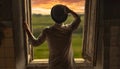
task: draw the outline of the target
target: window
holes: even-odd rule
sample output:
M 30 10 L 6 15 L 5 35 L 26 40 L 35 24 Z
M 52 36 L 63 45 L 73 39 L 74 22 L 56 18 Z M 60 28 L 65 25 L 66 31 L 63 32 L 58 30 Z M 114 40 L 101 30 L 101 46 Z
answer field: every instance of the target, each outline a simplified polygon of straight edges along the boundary
M 85 18 L 84 27 L 83 42 L 83 54 L 82 52 L 84 59 L 90 61 L 94 66 L 96 63 L 96 52 L 97 48 L 96 44 L 97 46 L 97 40 L 98 34 L 97 30 L 98 32 L 97 23 L 97 14 L 98 16 L 97 10 L 96 8 L 100 6 L 96 6 L 97 2 L 97 1 L 90 0 L 86 0 L 85 7 Z M 31 1 L 29 0 L 25 0 L 25 6 L 24 4 L 25 8 L 25 15 L 24 13 L 25 17 L 25 21 L 28 23 L 30 23 L 29 25 L 32 27 L 31 24 Z M 28 50 L 26 50 L 28 62 L 32 62 L 30 61 L 33 60 L 33 49 L 31 45 L 30 47 L 29 40 L 26 40 L 26 45 L 27 45 L 26 49 Z
M 58 1 L 60 0 L 54 0 L 53 2 L 45 1 L 44 2 L 39 0 L 31 0 L 31 3 L 32 7 L 31 5 L 32 11 L 32 15 L 31 13 L 32 17 L 32 22 L 31 26 L 32 24 L 32 29 L 35 36 L 37 37 L 41 34 L 40 33 L 45 27 L 50 26 L 54 24 L 54 22 L 51 18 L 50 13 L 50 11 L 53 5 L 54 7 L 54 5 L 59 3 Z M 82 20 L 80 25 L 78 26 L 80 26 L 73 34 L 72 41 L 72 45 L 74 53 L 74 58 L 82 58 L 82 53 L 81 55 L 82 49 L 82 37 L 83 33 L 82 35 L 83 30 L 84 14 L 84 1 L 74 2 L 77 3 L 76 5 L 72 3 L 68 2 L 65 2 L 65 4 L 63 0 L 63 3 L 61 3 L 66 5 L 70 8 L 76 12 L 79 12 L 77 13 L 81 16 L 81 20 Z M 37 47 L 35 47 L 33 48 L 34 52 L 33 50 L 34 53 L 33 58 L 36 59 L 48 59 L 48 53 L 49 55 L 48 46 L 46 42 L 43 43 L 43 44 Z M 73 20 L 73 18 L 70 14 L 66 22 L 65 21 L 65 25 L 67 23 L 71 23 Z

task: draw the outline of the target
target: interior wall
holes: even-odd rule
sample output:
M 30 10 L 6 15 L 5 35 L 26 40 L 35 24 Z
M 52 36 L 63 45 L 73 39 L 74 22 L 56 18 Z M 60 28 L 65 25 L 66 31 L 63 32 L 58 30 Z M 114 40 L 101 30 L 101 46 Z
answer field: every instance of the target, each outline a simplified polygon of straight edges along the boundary
M 97 57 L 96 66 L 94 66 L 94 69 L 120 69 L 120 62 L 119 64 L 120 58 L 120 52 L 119 54 L 120 46 L 120 6 L 119 8 L 120 4 L 119 5 L 120 1 L 118 0 L 113 1 L 113 0 L 93 0 L 94 3 L 96 1 L 96 7 L 97 11 L 96 9 L 97 13 L 96 11 L 97 15 L 96 16 L 97 20 L 96 18 L 97 22 L 96 20 L 97 25 L 96 25 L 98 29 L 97 28 L 98 33 L 97 42 L 98 42 L 97 47 Z
M 0 10 L 1 8 L 0 13 L 0 69 L 25 69 L 26 67 L 25 51 L 23 35 L 22 22 L 23 24 L 22 7 L 22 1 L 24 0 L 0 0 Z
M 103 37 L 104 39 L 104 28 L 103 24 L 104 26 L 103 19 L 103 1 L 101 0 L 96 0 L 96 22 L 97 26 L 96 24 L 97 28 L 97 46 L 96 44 L 97 48 L 97 52 L 96 65 L 95 64 L 94 69 L 103 69 L 103 60 L 104 58 L 103 59 L 104 50 L 103 45 L 104 47 L 104 42 L 102 41 L 104 41 Z
M 120 46 L 120 15 L 119 11 L 120 13 L 120 7 L 119 9 L 120 3 L 119 5 L 120 1 L 118 0 L 114 0 L 116 1 L 110 0 L 99 0 L 102 1 L 98 3 L 101 4 L 98 10 L 100 11 L 100 17 L 101 17 L 99 21 L 100 21 L 99 25 L 100 29 L 99 27 L 100 30 L 99 30 L 101 38 L 100 39 L 99 44 L 101 45 L 98 45 L 97 61 L 97 65 L 96 65 L 95 69 L 120 69 L 120 62 L 119 64 L 120 58 L 120 52 L 119 54 Z
M 13 24 L 13 34 L 14 38 L 13 36 L 14 41 L 15 55 L 15 63 L 16 69 L 26 69 L 27 64 L 27 60 L 25 54 L 26 56 L 26 52 L 24 52 L 28 49 L 25 49 L 25 43 L 24 45 L 25 41 L 23 40 L 25 40 L 23 27 L 24 17 L 25 16 L 24 12 L 23 8 L 24 10 L 24 1 L 26 0 L 12 0 L 12 10 Z
M 105 62 L 104 69 L 120 69 L 120 62 L 119 64 L 120 58 L 120 52 L 119 54 L 120 46 L 120 7 L 119 9 L 120 3 L 119 5 L 120 1 L 118 0 L 114 0 L 116 1 L 110 0 L 105 0 L 104 3 L 104 19 L 105 31 L 104 36 L 105 34 L 105 44 L 104 48 L 106 49 L 105 52 L 107 52 L 103 54 L 105 54 L 104 56 L 105 60 L 104 64 Z
M 13 1 L 9 0 L 0 0 L 0 69 L 15 69 L 15 62 L 14 47 L 13 35 L 12 20 L 12 8 L 11 10 L 12 6 L 12 3 L 11 2 Z

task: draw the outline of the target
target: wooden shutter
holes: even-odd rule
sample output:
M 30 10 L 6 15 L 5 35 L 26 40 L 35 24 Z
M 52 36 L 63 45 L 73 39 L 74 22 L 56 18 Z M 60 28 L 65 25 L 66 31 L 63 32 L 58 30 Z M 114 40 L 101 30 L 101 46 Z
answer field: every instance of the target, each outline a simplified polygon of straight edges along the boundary
M 97 64 L 96 63 L 96 54 L 97 50 L 96 52 L 97 48 L 97 45 L 96 47 L 97 44 L 96 45 L 97 42 L 97 28 L 96 15 L 97 15 L 96 10 L 97 12 L 96 7 L 96 0 L 86 0 L 85 7 L 85 18 L 84 29 L 84 33 L 83 46 L 83 50 L 82 54 L 84 59 L 88 61 L 93 65 Z
M 23 13 L 24 17 L 23 22 L 29 23 L 28 24 L 30 27 L 32 32 L 31 19 L 31 0 L 24 0 L 23 3 L 24 1 L 23 5 L 24 3 L 23 7 L 24 11 L 23 10 L 24 14 Z M 25 42 L 26 40 L 25 44 L 26 54 L 27 61 L 28 63 L 32 61 L 33 59 L 33 49 L 29 41 L 29 39 L 27 35 L 24 37 L 26 38 Z

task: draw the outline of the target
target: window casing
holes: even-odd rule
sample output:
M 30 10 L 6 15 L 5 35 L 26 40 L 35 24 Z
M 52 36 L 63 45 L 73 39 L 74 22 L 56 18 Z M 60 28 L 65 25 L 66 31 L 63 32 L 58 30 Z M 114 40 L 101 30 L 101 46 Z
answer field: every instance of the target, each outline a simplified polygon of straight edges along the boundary
M 97 48 L 97 34 L 98 36 L 97 27 L 97 19 L 96 15 L 98 14 L 97 11 L 97 5 L 96 7 L 97 1 L 95 0 L 86 0 L 85 3 L 86 1 L 85 6 L 85 19 L 83 37 L 84 35 L 83 40 L 83 53 L 82 51 L 83 57 L 84 59 L 90 61 L 91 64 L 94 65 L 96 64 L 96 56 L 97 50 L 96 52 Z M 24 17 L 24 22 L 25 20 L 27 24 L 28 22 L 31 28 L 31 0 L 24 0 L 24 6 L 23 4 L 24 8 L 24 13 L 25 11 L 24 15 L 25 19 Z M 31 45 L 30 47 L 29 41 L 27 35 L 26 37 L 26 43 L 25 41 L 26 45 L 26 57 L 28 64 L 33 60 L 33 50 Z
M 85 60 L 87 60 L 92 64 L 90 65 L 95 66 L 97 61 L 97 51 L 98 37 L 99 36 L 98 32 L 99 34 L 98 27 L 99 29 L 98 24 L 99 23 L 98 20 L 99 22 L 98 17 L 99 13 L 98 8 L 100 7 L 99 4 L 99 0 L 98 1 L 96 0 L 86 0 L 85 11 L 85 17 L 84 32 L 84 36 L 83 40 L 84 38 L 83 43 L 83 50 L 82 54 Z
M 28 24 L 30 27 L 31 28 L 32 28 L 31 23 L 31 0 L 24 0 L 23 3 L 23 8 L 24 6 L 23 10 L 24 14 L 23 13 L 24 19 L 24 20 L 27 24 L 28 22 Z M 33 48 L 30 43 L 27 35 L 26 35 L 25 39 L 26 38 L 25 42 L 26 48 L 26 55 L 27 63 L 30 63 L 33 59 Z M 32 32 L 32 29 L 31 30 Z

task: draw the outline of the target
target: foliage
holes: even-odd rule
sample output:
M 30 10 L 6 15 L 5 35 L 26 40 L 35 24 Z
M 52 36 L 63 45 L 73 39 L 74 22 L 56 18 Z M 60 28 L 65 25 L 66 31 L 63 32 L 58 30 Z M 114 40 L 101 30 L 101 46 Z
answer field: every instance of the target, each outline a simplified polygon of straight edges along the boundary
M 43 29 L 46 27 L 51 26 L 55 23 L 54 22 L 51 18 L 50 15 L 32 15 L 32 22 L 33 32 L 36 38 L 37 37 L 38 37 Z M 73 36 L 72 44 L 74 52 L 74 57 L 77 58 L 81 58 L 82 56 L 81 55 L 82 49 L 81 51 L 82 47 L 82 33 L 83 29 L 84 17 L 83 15 L 79 15 L 81 16 L 81 21 L 82 19 L 80 26 L 79 24 L 79 28 L 74 32 L 72 38 Z M 48 58 L 49 52 L 47 44 L 47 42 L 44 42 L 42 45 L 34 48 L 34 58 L 37 59 L 44 58 Z M 73 22 L 73 18 L 70 14 L 69 17 L 65 23 L 66 24 L 71 23 L 72 20 Z

